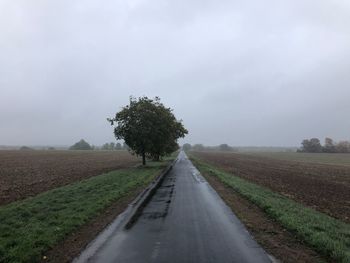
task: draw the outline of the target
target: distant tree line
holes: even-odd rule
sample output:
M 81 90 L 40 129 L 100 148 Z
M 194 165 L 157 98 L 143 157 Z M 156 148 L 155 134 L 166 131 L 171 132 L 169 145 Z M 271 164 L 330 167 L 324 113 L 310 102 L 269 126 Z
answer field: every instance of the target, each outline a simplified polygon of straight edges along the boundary
M 35 149 L 32 148 L 27 146 L 24 146 L 20 147 L 20 150 L 24 151 L 33 150 Z
M 111 143 L 106 143 L 102 145 L 101 150 L 128 150 L 129 148 L 124 141 L 123 145 L 120 143 L 119 142 L 117 143 L 109 142 Z
M 298 151 L 298 152 L 317 153 L 350 153 L 350 142 L 345 140 L 337 142 L 334 142 L 333 139 L 329 138 L 325 138 L 324 145 L 320 145 L 322 144 L 318 138 L 312 138 L 310 139 L 305 139 L 301 142 L 302 146 Z
M 21 148 L 17 148 L 15 147 L 11 146 L 7 149 L 17 149 L 22 151 L 26 151 L 43 150 L 47 150 L 51 151 L 56 150 L 56 148 L 51 146 L 43 147 L 37 147 L 39 146 L 32 148 L 34 147 L 24 146 L 19 147 Z M 0 151 L 1 150 L 5 148 L 0 147 Z
M 238 150 L 238 149 L 228 145 L 229 144 L 221 144 L 217 146 L 205 146 L 202 144 L 195 144 L 192 146 L 191 144 L 187 143 L 183 145 L 183 150 L 186 151 L 216 151 L 233 152 L 237 152 Z
M 80 140 L 80 141 L 69 147 L 69 150 L 111 150 L 109 151 L 116 150 L 128 150 L 129 148 L 124 141 L 123 146 L 120 142 L 116 143 L 112 142 L 103 144 L 101 147 L 97 147 L 93 145 L 91 145 L 83 139 Z M 52 150 L 54 149 L 49 149 Z

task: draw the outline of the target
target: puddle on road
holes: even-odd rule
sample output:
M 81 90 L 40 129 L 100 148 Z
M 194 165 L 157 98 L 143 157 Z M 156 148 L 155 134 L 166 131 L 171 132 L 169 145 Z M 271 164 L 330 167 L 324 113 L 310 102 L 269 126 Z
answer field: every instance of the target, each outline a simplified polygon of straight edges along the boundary
M 176 176 L 174 176 L 170 174 L 168 174 L 164 179 L 164 180 L 161 186 L 157 190 L 155 194 L 145 208 L 142 213 L 139 219 L 140 220 L 153 220 L 166 217 L 168 213 L 172 199 L 175 187 Z

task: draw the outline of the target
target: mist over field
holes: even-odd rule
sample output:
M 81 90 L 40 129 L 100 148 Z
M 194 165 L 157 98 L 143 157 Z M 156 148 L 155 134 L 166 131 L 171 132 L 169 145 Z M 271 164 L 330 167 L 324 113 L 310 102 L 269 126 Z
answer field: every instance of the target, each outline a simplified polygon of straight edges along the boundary
M 82 138 L 93 144 L 99 145 L 114 140 L 112 128 L 106 120 L 128 102 L 129 96 L 159 96 L 164 104 L 174 109 L 177 118 L 182 119 L 190 134 L 182 142 L 216 145 L 222 143 L 241 146 L 245 145 L 298 146 L 302 139 L 314 137 L 331 137 L 336 140 L 350 139 L 350 102 L 350 2 L 345 0 L 268 1 L 203 1 L 135 0 L 129 1 L 65 0 L 59 1 L 1 0 L 0 8 L 0 145 L 70 145 Z

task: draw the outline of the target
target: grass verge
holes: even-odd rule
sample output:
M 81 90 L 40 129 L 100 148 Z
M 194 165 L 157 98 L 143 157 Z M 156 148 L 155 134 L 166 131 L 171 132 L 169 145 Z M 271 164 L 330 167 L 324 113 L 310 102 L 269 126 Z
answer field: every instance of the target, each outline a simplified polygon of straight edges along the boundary
M 8 205 L 0 207 L 0 262 L 38 262 L 46 251 L 65 238 L 68 234 L 98 215 L 100 211 L 138 187 L 149 184 L 160 172 L 168 163 L 153 163 L 146 167 L 118 170 L 101 175 L 76 183 L 45 192 L 35 197 L 12 203 Z
M 296 202 L 259 185 L 249 182 L 241 178 L 225 172 L 198 159 L 191 156 L 191 159 L 197 168 L 202 172 L 216 177 L 225 184 L 261 208 L 271 217 L 280 223 L 284 227 L 295 234 L 306 243 L 314 249 L 325 256 L 340 262 L 346 263 L 350 262 L 350 225 L 306 207 Z

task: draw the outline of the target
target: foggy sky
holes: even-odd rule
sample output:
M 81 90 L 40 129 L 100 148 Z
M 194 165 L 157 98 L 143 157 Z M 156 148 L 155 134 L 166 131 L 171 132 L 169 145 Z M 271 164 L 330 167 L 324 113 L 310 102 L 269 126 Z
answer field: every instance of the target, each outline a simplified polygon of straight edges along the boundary
M 346 0 L 268 0 L 264 1 L 200 0 L 127 0 L 123 1 L 71 0 L 50 1 L 44 0 L 0 0 L 0 145 L 70 145 L 82 138 L 95 145 L 114 140 L 112 128 L 106 120 L 128 102 L 129 96 L 160 96 L 163 103 L 174 109 L 177 118 L 182 119 L 190 134 L 181 142 L 214 144 L 290 146 L 299 145 L 303 138 L 329 136 L 337 140 L 350 138 L 350 2 Z

